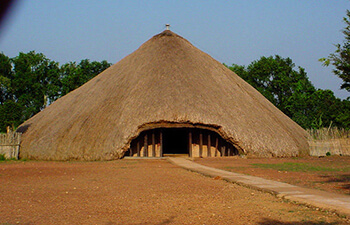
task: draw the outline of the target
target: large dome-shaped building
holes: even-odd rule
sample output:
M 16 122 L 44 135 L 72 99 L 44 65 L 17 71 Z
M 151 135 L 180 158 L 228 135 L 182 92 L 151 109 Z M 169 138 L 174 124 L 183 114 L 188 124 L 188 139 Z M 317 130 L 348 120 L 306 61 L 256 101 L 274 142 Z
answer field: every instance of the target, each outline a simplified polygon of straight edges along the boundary
M 308 145 L 305 131 L 273 105 L 251 86 L 230 70 L 207 54 L 195 47 L 185 39 L 171 31 L 167 30 L 146 41 L 141 47 L 82 86 L 56 101 L 44 110 L 31 118 L 19 127 L 18 131 L 23 133 L 19 157 L 46 160 L 109 160 L 121 158 L 125 155 L 132 156 L 164 156 L 168 154 L 184 154 L 195 157 L 224 156 L 239 154 L 255 155 L 261 157 L 287 157 L 308 154 Z

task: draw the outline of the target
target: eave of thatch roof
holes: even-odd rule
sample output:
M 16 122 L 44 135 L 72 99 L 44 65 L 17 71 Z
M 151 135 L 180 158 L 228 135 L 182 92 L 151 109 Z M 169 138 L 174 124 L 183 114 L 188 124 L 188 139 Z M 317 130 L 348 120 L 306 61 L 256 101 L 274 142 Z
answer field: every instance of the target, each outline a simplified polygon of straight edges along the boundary
M 143 130 L 157 126 L 161 127 L 167 124 L 178 124 L 182 126 L 191 126 L 196 125 L 212 127 L 225 138 L 247 154 L 267 157 L 272 156 L 295 156 L 306 152 L 308 148 L 305 131 L 264 98 L 260 93 L 223 65 L 195 47 L 183 38 L 170 31 L 165 31 L 153 37 L 134 52 L 109 68 L 84 85 L 61 98 L 20 126 L 19 131 L 25 130 L 22 139 L 20 157 L 50 160 L 67 160 L 71 159 L 86 160 L 106 160 L 120 158 L 128 148 L 131 141 Z

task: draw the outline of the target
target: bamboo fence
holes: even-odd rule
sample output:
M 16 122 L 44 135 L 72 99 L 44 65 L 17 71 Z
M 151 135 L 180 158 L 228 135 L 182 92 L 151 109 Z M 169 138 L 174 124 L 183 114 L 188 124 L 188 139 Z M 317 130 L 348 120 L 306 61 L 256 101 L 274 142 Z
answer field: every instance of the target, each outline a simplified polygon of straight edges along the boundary
M 328 154 L 333 155 L 346 155 L 350 156 L 350 130 L 335 128 L 325 128 L 321 129 L 313 130 L 315 129 L 308 130 L 309 136 L 308 141 L 310 148 L 310 155 L 315 156 L 324 156 Z
M 0 136 L 0 154 L 5 156 L 5 158 L 10 159 L 18 159 L 19 153 L 20 143 L 21 137 L 21 133 L 15 132 L 11 132 L 11 131 L 7 133 L 1 133 Z

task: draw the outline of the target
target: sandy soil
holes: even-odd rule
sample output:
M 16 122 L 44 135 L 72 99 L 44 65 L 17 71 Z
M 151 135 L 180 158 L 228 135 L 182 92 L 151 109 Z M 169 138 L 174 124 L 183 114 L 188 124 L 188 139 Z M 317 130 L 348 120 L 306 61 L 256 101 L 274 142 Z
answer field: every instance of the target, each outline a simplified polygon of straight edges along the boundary
M 340 194 L 350 195 L 350 156 L 331 156 L 325 157 L 285 158 L 259 159 L 246 159 L 238 157 L 214 158 L 198 158 L 194 161 L 198 163 L 209 166 L 234 172 L 246 174 L 284 182 L 299 186 L 317 189 Z M 284 163 L 305 164 L 311 167 L 318 168 L 327 168 L 326 170 L 314 171 L 288 171 L 282 170 L 261 168 L 252 164 L 282 164 Z
M 125 160 L 101 162 L 0 162 L 0 224 L 104 224 L 108 225 L 117 224 L 258 224 L 262 225 L 273 224 L 289 225 L 324 224 L 347 224 L 348 220 L 339 217 L 329 212 L 322 212 L 317 210 L 283 201 L 271 195 L 246 188 L 218 179 L 214 179 L 190 172 L 173 165 L 164 160 Z

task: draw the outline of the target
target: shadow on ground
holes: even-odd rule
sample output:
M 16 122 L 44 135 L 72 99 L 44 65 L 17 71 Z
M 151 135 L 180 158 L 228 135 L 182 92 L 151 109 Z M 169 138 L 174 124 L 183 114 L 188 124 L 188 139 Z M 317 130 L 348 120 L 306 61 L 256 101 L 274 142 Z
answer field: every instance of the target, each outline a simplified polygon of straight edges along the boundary
M 142 225 L 140 224 L 145 225 L 149 224 L 152 225 L 150 224 L 154 225 L 152 224 L 159 225 L 163 225 L 173 223 L 173 221 L 175 217 L 176 216 L 172 216 L 159 223 L 148 222 L 142 223 L 135 223 L 135 225 Z M 113 225 L 118 224 L 120 223 L 109 222 L 105 225 Z
M 327 222 L 323 222 L 317 221 L 319 222 L 312 221 L 294 222 L 284 222 L 276 220 L 265 218 L 264 217 L 263 221 L 262 221 L 257 224 L 262 225 L 335 225 L 340 223 L 334 222 L 329 223 Z
M 343 174 L 345 175 L 329 176 L 322 176 L 320 177 L 328 179 L 327 180 L 323 182 L 330 183 L 337 183 L 339 184 L 339 188 L 349 191 L 347 194 L 350 194 L 350 174 Z

